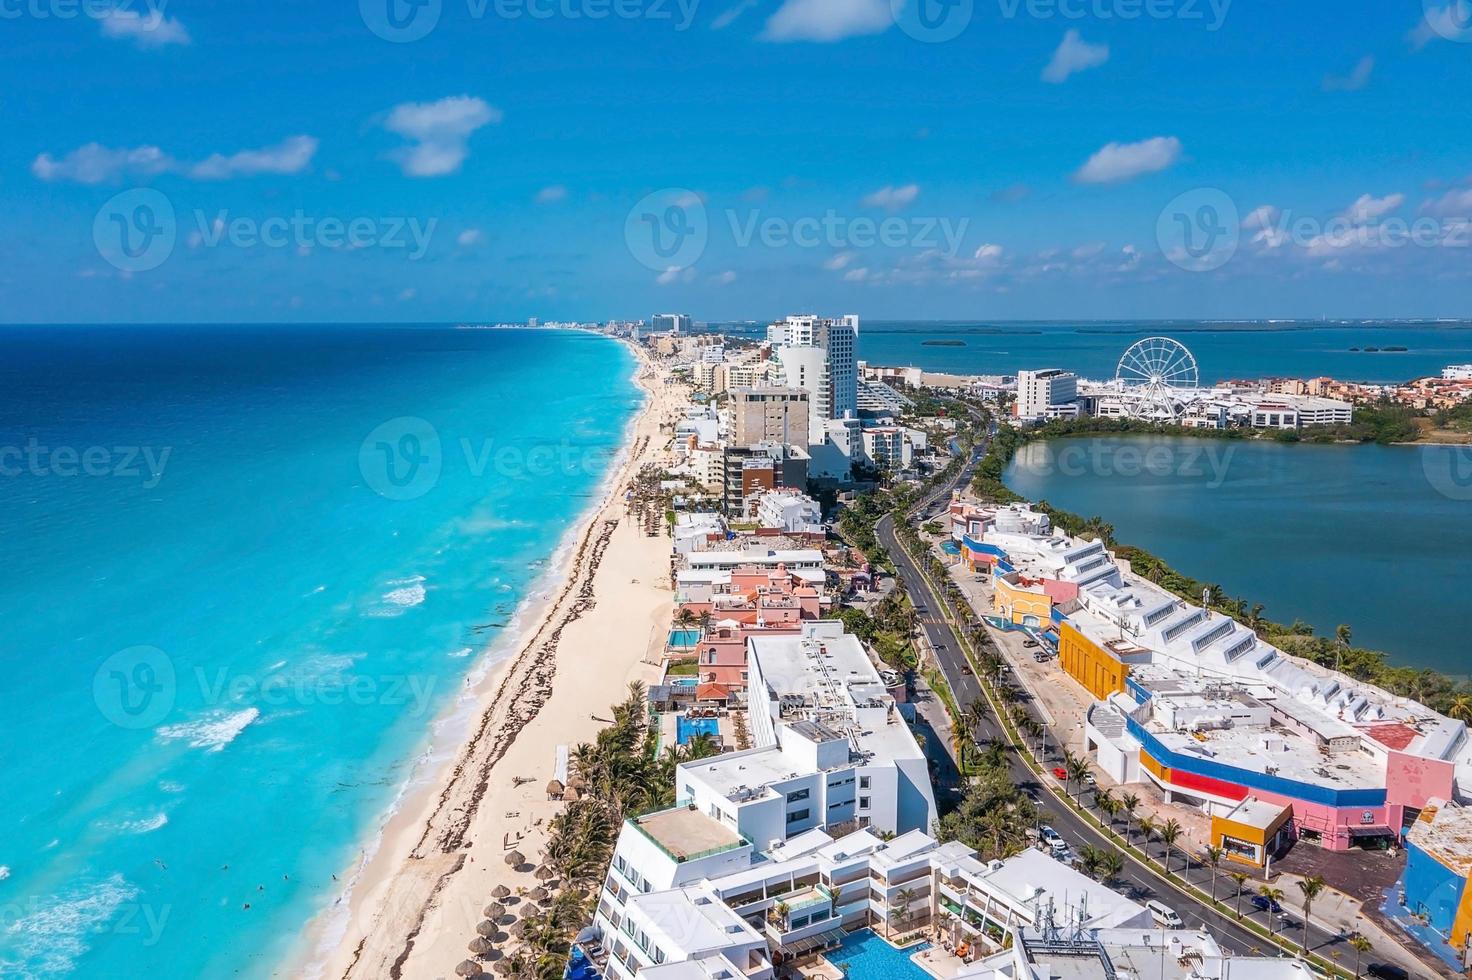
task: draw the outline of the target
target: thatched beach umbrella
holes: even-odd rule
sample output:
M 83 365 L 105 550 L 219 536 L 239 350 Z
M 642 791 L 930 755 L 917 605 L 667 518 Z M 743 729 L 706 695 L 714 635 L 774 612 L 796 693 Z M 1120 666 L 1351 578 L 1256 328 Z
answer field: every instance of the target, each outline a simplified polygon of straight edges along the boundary
M 483 967 L 477 962 L 470 960 L 463 960 L 456 968 L 456 974 L 461 977 L 477 977 L 484 973 Z
M 565 790 L 563 798 L 567 802 L 577 802 L 581 797 L 581 791 L 576 788 L 570 787 Z
M 578 775 L 572 775 L 569 779 L 566 785 L 567 790 L 575 790 L 580 792 L 586 788 L 586 780 L 582 777 Z
M 470 952 L 478 956 L 484 956 L 494 950 L 494 945 L 486 938 L 478 936 L 470 942 L 468 948 Z
M 497 924 L 488 919 L 480 922 L 476 927 L 476 931 L 480 937 L 490 938 L 495 936 L 498 932 Z
M 508 959 L 502 959 L 494 965 L 495 972 L 503 974 L 511 974 L 513 967 L 512 962 Z
M 519 850 L 514 850 L 505 856 L 505 863 L 509 866 L 515 868 L 519 867 L 525 863 L 525 857 Z
M 520 939 L 525 938 L 529 930 L 528 923 L 524 920 L 515 924 L 510 930 L 510 934 L 516 938 Z
M 545 881 L 555 877 L 557 872 L 549 865 L 542 865 L 535 870 L 535 877 L 540 880 Z
M 562 798 L 566 788 L 562 782 L 554 778 L 547 783 L 546 791 L 549 799 L 556 800 Z
M 503 884 L 498 884 L 492 891 L 493 898 L 500 900 L 508 898 L 511 894 L 511 890 Z
M 550 898 L 550 894 L 546 888 L 538 886 L 528 891 L 527 896 L 529 899 L 540 904 L 546 901 Z
M 494 922 L 498 922 L 504 916 L 506 911 L 504 906 L 499 903 L 492 902 L 483 909 L 483 914 L 485 918 Z

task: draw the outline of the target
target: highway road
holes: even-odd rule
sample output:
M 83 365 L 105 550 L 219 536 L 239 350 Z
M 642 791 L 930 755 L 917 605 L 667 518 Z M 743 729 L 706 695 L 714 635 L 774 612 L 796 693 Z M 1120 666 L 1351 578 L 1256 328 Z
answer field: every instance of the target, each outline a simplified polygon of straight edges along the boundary
M 964 716 L 976 701 L 986 703 L 980 685 L 954 630 L 942 615 L 943 603 L 898 540 L 889 514 L 876 523 L 877 538 L 892 557 L 901 580 L 917 609 L 918 625 Z M 1157 898 L 1178 912 L 1189 927 L 1207 926 L 1222 945 L 1237 952 L 1268 948 L 1268 944 L 1233 918 L 1169 888 L 1156 873 L 1130 859 L 1118 879 L 1126 894 L 1139 902 Z M 1016 782 L 1043 806 L 1052 801 L 1050 823 L 1076 849 L 1085 845 L 1117 851 L 1117 847 L 1060 801 L 1047 799 L 1061 788 L 1055 782 L 1038 779 L 1015 749 L 1009 747 L 1009 766 Z M 923 499 L 913 512 L 920 523 L 933 518 L 949 500 L 952 490 L 968 485 L 989 441 L 990 432 L 956 476 Z M 979 740 L 1007 744 L 1006 736 L 994 714 L 990 710 L 976 734 Z M 1332 937 L 1314 930 L 1316 942 L 1327 942 Z M 1222 892 L 1231 893 L 1232 883 L 1223 876 Z
M 943 615 L 943 598 L 937 595 L 898 540 L 893 525 L 893 515 L 886 515 L 876 525 L 876 537 L 894 561 L 899 576 L 917 610 L 918 625 L 964 716 L 975 701 L 986 702 L 979 683 L 956 634 Z M 1236 953 L 1269 953 L 1274 947 L 1233 917 L 1174 889 L 1157 873 L 1126 855 L 1126 865 L 1118 880 L 1123 892 L 1140 903 L 1156 897 L 1179 913 L 1189 928 L 1207 927 L 1224 947 Z M 1111 851 L 1119 848 L 1058 798 L 1065 788 L 1053 778 L 1036 776 L 1016 749 L 1008 745 L 1009 768 L 1017 784 L 1050 813 L 1046 820 L 1076 851 L 1085 844 Z M 954 489 L 968 485 L 995 430 L 994 425 L 956 476 L 925 497 L 912 509 L 913 520 L 920 525 L 944 510 Z M 1349 958 L 1353 956 L 1343 937 L 1312 925 L 1310 935 L 1314 951 L 1323 956 L 1336 949 Z M 990 709 L 976 734 L 978 741 L 1009 744 L 995 714 Z M 1250 898 L 1258 884 L 1250 881 L 1244 891 L 1243 908 L 1248 917 L 1266 927 L 1268 912 L 1254 909 Z M 1210 868 L 1197 867 L 1187 875 L 1198 888 L 1210 892 Z M 1380 957 L 1409 966 L 1417 963 L 1411 951 L 1400 949 L 1387 958 L 1383 950 Z M 1222 897 L 1234 895 L 1234 884 L 1223 870 L 1217 885 Z M 1302 922 L 1295 920 L 1287 927 L 1294 941 L 1303 941 Z M 1178 851 L 1171 860 L 1172 869 L 1179 869 L 1182 858 Z M 1055 737 L 1048 748 L 1061 760 Z M 1412 976 L 1430 973 L 1424 963 Z M 978 422 L 982 416 L 968 407 Z M 1033 706 L 1027 706 L 1042 721 Z

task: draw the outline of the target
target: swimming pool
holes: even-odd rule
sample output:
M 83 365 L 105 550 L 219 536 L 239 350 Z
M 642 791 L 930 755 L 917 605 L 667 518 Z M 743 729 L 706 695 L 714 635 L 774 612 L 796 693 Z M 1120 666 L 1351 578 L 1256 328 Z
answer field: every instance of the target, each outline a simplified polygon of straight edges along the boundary
M 669 635 L 668 647 L 676 649 L 692 649 L 700 642 L 701 634 L 700 629 L 672 629 Z
M 697 677 L 679 676 L 669 678 L 669 685 L 675 687 L 685 687 L 694 688 L 698 686 L 698 681 Z
M 930 975 L 912 962 L 909 958 L 916 953 L 930 948 L 930 943 L 919 943 L 902 950 L 897 949 L 871 930 L 866 929 L 849 935 L 838 948 L 828 951 L 825 955 L 828 960 L 845 971 L 845 976 L 853 980 L 933 980 Z
M 719 738 L 719 724 L 717 719 L 690 719 L 682 716 L 677 719 L 677 740 L 680 745 L 685 745 L 695 736 L 699 734 L 705 734 L 717 739 Z

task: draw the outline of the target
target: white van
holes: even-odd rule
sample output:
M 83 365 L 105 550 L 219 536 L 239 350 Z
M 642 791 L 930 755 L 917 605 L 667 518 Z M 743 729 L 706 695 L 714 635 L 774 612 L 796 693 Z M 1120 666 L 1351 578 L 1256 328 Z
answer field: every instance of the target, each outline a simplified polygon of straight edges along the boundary
M 1184 923 L 1178 913 L 1158 900 L 1150 900 L 1145 903 L 1145 907 L 1150 913 L 1155 923 L 1163 928 L 1178 929 L 1184 928 Z

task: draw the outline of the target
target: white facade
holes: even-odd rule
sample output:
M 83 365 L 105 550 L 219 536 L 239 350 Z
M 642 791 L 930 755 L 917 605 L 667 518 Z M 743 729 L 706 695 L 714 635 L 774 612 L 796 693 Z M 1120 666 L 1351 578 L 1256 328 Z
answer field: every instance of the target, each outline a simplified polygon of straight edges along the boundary
M 654 314 L 651 318 L 651 332 L 667 332 L 675 334 L 688 333 L 692 326 L 692 318 L 686 314 Z
M 906 429 L 895 426 L 862 428 L 861 436 L 865 459 L 871 465 L 879 469 L 897 472 L 907 469 L 912 464 L 913 448 Z
M 809 445 L 823 442 L 823 422 L 858 412 L 858 387 L 856 352 L 859 319 L 855 314 L 833 319 L 801 314 L 768 326 L 768 337 L 782 366 L 786 385 L 808 390 L 811 406 Z
M 801 635 L 755 638 L 748 640 L 749 697 L 748 722 L 755 748 L 679 766 L 675 797 L 728 826 L 763 849 L 806 831 L 837 826 L 871 827 L 894 833 L 929 829 L 936 817 L 927 760 L 862 645 L 835 620 L 804 624 Z
M 1443 380 L 1462 381 L 1467 381 L 1472 380 L 1472 364 L 1464 364 L 1460 365 L 1451 365 L 1445 368 L 1442 373 Z
M 1078 377 L 1072 373 L 1056 369 L 1036 371 L 1019 371 L 1017 378 L 1017 417 L 1024 422 L 1056 417 L 1069 417 L 1077 415 Z
M 809 831 L 759 855 L 733 849 L 731 863 L 717 870 L 707 865 L 678 875 L 680 882 L 667 888 L 631 889 L 620 873 L 611 872 L 598 903 L 595 928 L 609 957 L 608 973 L 624 980 L 681 980 L 723 976 L 715 969 L 737 967 L 729 978 L 770 976 L 768 952 L 803 944 L 825 946 L 841 940 L 844 930 L 867 926 L 887 932 L 906 895 L 907 930 L 929 922 L 985 949 L 999 950 L 1034 929 L 1101 930 L 1127 927 L 1135 938 L 1151 928 L 1150 914 L 1143 906 L 1108 889 L 1039 851 L 1026 851 L 1005 861 L 982 862 L 960 842 L 943 844 L 916 830 L 888 840 L 864 829 L 836 839 L 821 831 Z M 618 853 L 626 865 L 651 856 L 636 848 L 639 833 L 628 822 L 619 840 Z M 942 901 L 969 911 L 964 920 L 944 908 Z M 702 828 L 692 824 L 687 830 L 698 835 Z
M 759 525 L 764 528 L 776 528 L 788 533 L 822 533 L 820 505 L 806 494 L 786 492 L 771 492 L 760 496 L 757 508 L 757 517 Z

